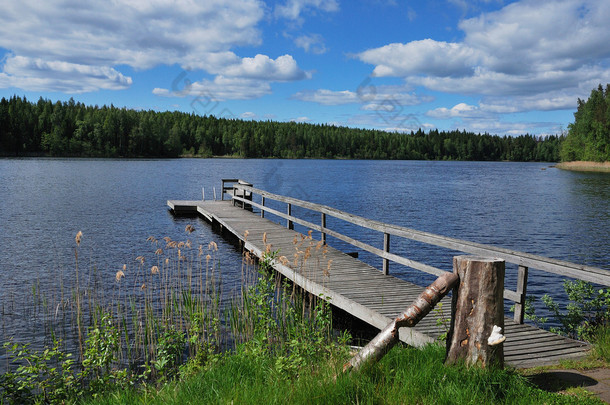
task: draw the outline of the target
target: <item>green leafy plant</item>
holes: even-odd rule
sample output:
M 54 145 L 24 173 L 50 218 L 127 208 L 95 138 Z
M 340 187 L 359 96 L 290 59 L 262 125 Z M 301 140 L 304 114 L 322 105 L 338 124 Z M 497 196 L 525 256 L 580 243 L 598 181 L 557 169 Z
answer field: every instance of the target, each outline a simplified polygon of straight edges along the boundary
M 0 398 L 11 403 L 57 403 L 74 397 L 78 391 L 79 387 L 74 375 L 75 362 L 70 353 L 64 353 L 61 349 L 61 341 L 54 341 L 51 348 L 46 348 L 41 352 L 31 350 L 28 344 L 9 342 L 5 343 L 4 347 L 13 360 L 18 365 L 15 371 L 8 371 L 0 376 Z
M 524 310 L 524 319 L 532 322 L 536 327 L 540 327 L 548 321 L 548 317 L 542 317 L 537 315 L 534 303 L 536 299 L 534 296 L 527 296 L 525 301 Z M 515 305 L 512 305 L 510 309 L 511 312 L 514 312 L 516 307 Z
M 601 325 L 607 325 L 610 318 L 610 290 L 606 289 L 595 289 L 592 284 L 581 280 L 572 281 L 566 280 L 563 285 L 570 301 L 566 306 L 564 311 L 562 311 L 559 304 L 551 297 L 547 294 L 542 297 L 542 300 L 552 314 L 554 319 L 560 323 L 561 328 L 551 328 L 552 331 L 577 339 L 586 340 L 591 340 L 597 327 Z
M 186 343 L 185 334 L 174 327 L 170 326 L 164 331 L 159 339 L 157 351 L 154 366 L 160 377 L 167 379 L 175 376 L 183 359 Z
M 444 314 L 443 309 L 443 303 L 439 302 L 433 310 L 436 320 L 436 325 L 441 327 L 443 331 L 438 337 L 437 340 L 444 342 L 447 338 L 450 328 L 451 323 L 451 319 Z

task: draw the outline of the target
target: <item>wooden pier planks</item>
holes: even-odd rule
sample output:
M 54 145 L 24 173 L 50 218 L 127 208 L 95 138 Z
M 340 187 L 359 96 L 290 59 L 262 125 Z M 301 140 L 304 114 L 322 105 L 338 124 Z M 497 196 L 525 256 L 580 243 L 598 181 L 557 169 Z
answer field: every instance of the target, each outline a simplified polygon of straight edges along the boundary
M 279 255 L 285 257 L 284 264 L 276 260 L 275 269 L 307 291 L 323 297 L 333 304 L 377 328 L 382 329 L 417 297 L 424 288 L 389 275 L 385 274 L 369 265 L 329 246 L 321 246 L 316 239 L 310 240 L 303 235 L 251 212 L 232 205 L 231 201 L 186 201 L 170 200 L 167 204 L 176 214 L 199 214 L 212 223 L 216 223 L 242 241 L 245 248 L 260 256 L 266 249 L 263 239 L 264 233 L 272 251 L 279 250 Z M 505 334 L 507 338 L 504 344 L 505 362 L 510 365 L 519 368 L 556 364 L 563 359 L 577 359 L 585 356 L 589 346 L 585 343 L 568 339 L 530 325 L 518 324 L 506 316 L 505 321 Z M 442 325 L 438 325 L 439 313 L 432 312 L 414 328 L 400 328 L 400 339 L 409 345 L 420 346 L 436 340 L 445 330 Z M 450 297 L 443 300 L 442 314 L 446 319 L 450 319 Z

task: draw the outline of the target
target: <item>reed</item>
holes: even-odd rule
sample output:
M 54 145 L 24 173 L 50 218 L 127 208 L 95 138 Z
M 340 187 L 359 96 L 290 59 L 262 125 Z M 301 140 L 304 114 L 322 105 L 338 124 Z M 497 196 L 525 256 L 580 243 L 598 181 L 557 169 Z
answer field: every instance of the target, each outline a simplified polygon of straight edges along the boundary
M 311 234 L 295 239 L 294 264 L 272 248 L 267 235 L 263 235 L 266 251 L 261 259 L 244 250 L 242 257 L 241 288 L 229 299 L 224 300 L 217 242 L 195 245 L 188 237 L 195 229 L 191 224 L 185 228 L 187 239 L 181 242 L 166 238 L 148 237 L 151 251 L 135 258 L 132 263 L 123 264 L 109 275 L 92 267 L 87 269 L 80 265 L 83 255 L 81 251 L 82 231 L 76 236 L 74 277 L 57 291 L 44 291 L 37 282 L 32 286 L 30 302 L 25 305 L 32 313 L 32 320 L 44 324 L 45 353 L 55 353 L 53 358 L 39 358 L 39 368 L 26 369 L 19 366 L 31 361 L 23 353 L 34 356 L 27 343 L 10 341 L 5 347 L 7 362 L 5 375 L 22 384 L 52 385 L 58 383 L 43 383 L 46 372 L 58 358 L 74 353 L 78 358 L 63 373 L 72 375 L 71 390 L 57 389 L 74 394 L 77 384 L 82 392 L 94 393 L 110 385 L 119 386 L 173 378 L 190 358 L 187 368 L 197 369 L 214 360 L 223 351 L 248 351 L 274 353 L 279 356 L 278 365 L 282 371 L 296 372 L 308 358 L 331 349 L 333 337 L 330 313 L 325 302 L 297 288 L 271 270 L 275 261 L 292 266 L 295 271 L 305 274 L 311 271 L 311 265 L 322 266 L 327 275 L 332 264 L 319 259 L 325 256 L 325 247 L 312 241 Z M 15 386 L 0 381 L 0 392 L 9 395 Z M 317 261 L 312 264 L 312 253 L 322 251 L 317 256 Z M 31 394 L 41 393 L 29 386 Z M 64 288 L 71 291 L 71 295 L 64 295 Z M 3 302 L 2 311 L 7 311 Z

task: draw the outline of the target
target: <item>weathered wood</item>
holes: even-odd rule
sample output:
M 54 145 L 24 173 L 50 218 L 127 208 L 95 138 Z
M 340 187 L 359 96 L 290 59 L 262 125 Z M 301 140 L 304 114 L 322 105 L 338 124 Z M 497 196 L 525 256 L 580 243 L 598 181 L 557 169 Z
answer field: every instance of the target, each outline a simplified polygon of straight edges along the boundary
M 326 215 L 325 213 L 321 213 L 321 230 L 320 228 L 321 236 L 321 240 L 325 245 L 326 243 L 326 234 L 325 230 L 326 226 Z
M 384 237 L 383 248 L 384 252 L 389 253 L 390 249 L 390 234 L 386 233 L 384 233 Z M 384 275 L 388 275 L 389 273 L 389 259 L 385 258 L 383 260 L 383 264 L 382 271 Z
M 459 276 L 460 282 L 452 301 L 453 324 L 448 337 L 448 347 L 446 363 L 453 364 L 463 361 L 469 366 L 476 365 L 484 367 L 503 367 L 504 362 L 503 345 L 502 340 L 498 343 L 489 340 L 495 325 L 504 330 L 504 319 L 503 298 L 505 263 L 502 259 L 493 259 L 474 256 L 456 256 L 453 260 L 455 273 Z
M 520 294 L 520 299 L 516 301 L 515 305 L 514 316 L 514 321 L 520 324 L 524 323 L 525 312 L 526 296 L 528 273 L 528 267 L 519 265 L 518 269 L 517 286 L 516 290 L 517 294 Z
M 294 229 L 293 221 L 290 219 L 292 216 L 291 211 L 292 213 L 292 205 L 293 204 L 289 203 L 287 205 L 287 217 L 289 218 L 287 221 L 287 228 L 292 230 L 293 229 Z
M 289 197 L 279 195 L 251 187 L 236 185 L 235 188 L 243 188 L 253 192 L 281 202 L 290 203 L 313 211 L 317 211 L 351 223 L 363 227 L 396 236 L 475 255 L 500 258 L 508 262 L 537 269 L 594 283 L 610 286 L 610 271 L 590 266 L 581 265 L 564 261 L 498 247 L 433 234 L 395 225 L 387 224 L 344 212 L 334 208 Z
M 357 370 L 364 364 L 370 361 L 378 361 L 398 342 L 399 338 L 398 328 L 403 327 L 413 327 L 431 311 L 434 307 L 454 286 L 458 281 L 458 276 L 454 273 L 446 273 L 438 278 L 420 294 L 418 298 L 404 311 L 390 323 L 354 357 L 344 366 L 344 371 Z
M 261 218 L 264 218 L 265 214 L 265 208 L 264 210 L 265 204 L 265 198 L 263 195 L 261 198 L 261 206 L 263 207 L 260 211 Z
M 312 294 L 321 295 L 336 307 L 349 313 L 374 327 L 382 329 L 422 292 L 423 288 L 391 276 L 384 276 L 380 271 L 327 245 L 325 249 L 315 250 L 305 266 L 275 265 L 276 270 Z M 290 256 L 294 251 L 293 240 L 296 236 L 300 244 L 299 233 L 286 229 L 285 223 L 281 225 L 233 206 L 227 201 L 181 201 L 169 200 L 168 207 L 177 213 L 198 214 L 210 222 L 226 229 L 224 235 L 231 234 L 243 241 L 245 229 L 250 232 L 244 247 L 256 255 L 266 251 L 262 240 L 264 232 L 274 249 L 280 249 L 280 255 Z M 505 344 L 505 363 L 518 367 L 558 363 L 561 358 L 581 358 L 586 356 L 588 345 L 561 337 L 527 324 L 515 324 L 511 318 L 505 318 L 507 340 Z M 436 341 L 439 335 L 445 331 L 442 325 L 437 325 L 438 313 L 430 314 L 414 327 L 399 329 L 400 340 L 412 346 L 419 346 Z M 528 346 L 526 342 L 549 339 L 550 352 L 528 359 Z M 451 307 L 447 296 L 444 300 L 443 311 L 448 318 L 447 311 Z M 303 242 L 302 247 L 315 246 L 317 241 Z M 331 259 L 332 263 L 328 277 L 323 273 Z M 570 350 L 556 354 L 569 346 Z

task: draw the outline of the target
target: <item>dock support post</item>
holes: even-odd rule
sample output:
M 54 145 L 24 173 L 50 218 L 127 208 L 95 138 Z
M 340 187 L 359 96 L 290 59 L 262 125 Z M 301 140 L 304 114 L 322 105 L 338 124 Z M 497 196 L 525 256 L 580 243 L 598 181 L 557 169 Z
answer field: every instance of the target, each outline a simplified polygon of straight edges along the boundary
M 321 236 L 321 242 L 322 240 L 323 244 L 326 244 L 326 232 L 324 232 L 324 230 L 326 227 L 326 215 L 325 213 L 321 213 L 321 225 L 322 229 Z
M 289 219 L 287 221 L 287 228 L 293 230 L 294 228 L 293 222 Z M 291 203 L 287 203 L 287 215 L 289 216 L 293 215 L 291 213 Z
M 389 252 L 390 250 L 390 234 L 386 233 L 384 233 L 384 237 L 383 248 L 384 252 Z M 384 258 L 383 261 L 383 274 L 388 276 L 389 272 L 389 260 Z
M 517 286 L 516 291 L 521 297 L 520 301 L 515 303 L 514 317 L 514 321 L 520 324 L 524 323 L 525 308 L 526 300 L 526 295 L 528 276 L 528 267 L 519 265 L 518 270 Z
M 264 208 L 265 204 L 265 198 L 263 195 L 261 198 L 261 204 Z M 261 218 L 264 218 L 265 212 L 265 211 L 262 207 L 261 209 Z
M 489 367 L 503 367 L 504 358 L 502 341 L 506 340 L 502 334 L 504 327 L 504 302 L 503 298 L 504 286 L 505 263 L 502 259 L 471 256 L 456 256 L 453 260 L 454 273 L 458 275 L 460 281 L 457 289 L 452 295 L 452 322 L 447 341 L 447 353 L 446 364 L 453 364 L 464 361 L 467 366 L 478 365 L 484 368 Z

